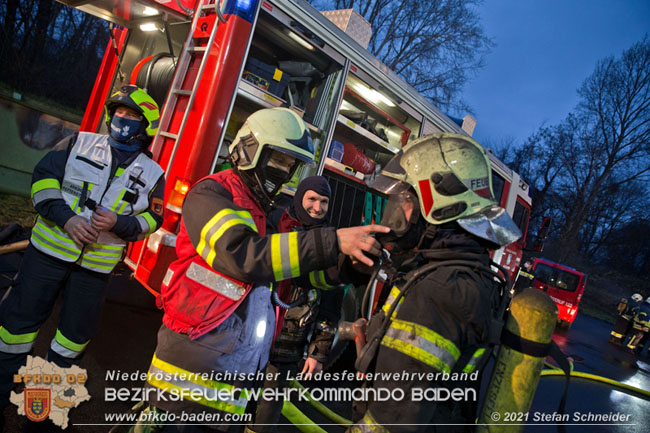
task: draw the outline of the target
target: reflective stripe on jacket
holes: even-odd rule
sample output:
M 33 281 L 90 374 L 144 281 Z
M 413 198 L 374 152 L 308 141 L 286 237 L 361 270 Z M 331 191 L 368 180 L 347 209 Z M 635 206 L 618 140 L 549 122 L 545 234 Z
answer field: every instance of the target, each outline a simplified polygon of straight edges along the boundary
M 67 159 L 64 176 L 61 184 L 55 179 L 43 179 L 32 184 L 32 198 L 35 205 L 42 201 L 54 198 L 62 198 L 76 214 L 89 219 L 93 211 L 87 206 L 91 201 L 120 215 L 129 215 L 136 216 L 143 234 L 149 234 L 157 228 L 156 222 L 146 211 L 149 206 L 149 195 L 163 173 L 162 169 L 142 152 L 125 168 L 119 168 L 111 179 L 112 154 L 107 136 L 90 133 L 79 133 Z M 64 229 L 39 215 L 31 236 L 31 243 L 42 252 L 67 262 L 74 262 L 79 260 L 82 267 L 101 273 L 110 273 L 121 258 L 126 242 L 111 232 L 102 231 L 96 242 L 79 249 Z

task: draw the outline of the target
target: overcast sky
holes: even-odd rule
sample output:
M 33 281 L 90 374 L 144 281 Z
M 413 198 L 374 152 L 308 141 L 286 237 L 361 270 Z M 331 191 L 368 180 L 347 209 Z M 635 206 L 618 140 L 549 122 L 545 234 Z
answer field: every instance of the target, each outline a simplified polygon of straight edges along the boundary
M 577 88 L 593 71 L 598 60 L 608 56 L 618 56 L 650 32 L 650 0 L 485 0 L 479 11 L 486 34 L 494 40 L 496 46 L 486 58 L 486 65 L 465 88 L 464 98 L 472 108 L 477 121 L 474 137 L 488 147 L 511 137 L 518 144 L 522 142 L 545 122 L 550 125 L 560 122 L 578 103 Z

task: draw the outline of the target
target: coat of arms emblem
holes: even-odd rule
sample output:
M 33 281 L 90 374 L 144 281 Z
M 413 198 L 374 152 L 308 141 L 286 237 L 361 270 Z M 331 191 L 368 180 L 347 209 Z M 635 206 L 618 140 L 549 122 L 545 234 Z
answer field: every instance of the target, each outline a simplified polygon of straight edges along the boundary
M 51 396 L 51 389 L 25 389 L 24 395 L 25 403 L 24 407 L 27 418 L 36 422 L 46 420 L 50 412 Z

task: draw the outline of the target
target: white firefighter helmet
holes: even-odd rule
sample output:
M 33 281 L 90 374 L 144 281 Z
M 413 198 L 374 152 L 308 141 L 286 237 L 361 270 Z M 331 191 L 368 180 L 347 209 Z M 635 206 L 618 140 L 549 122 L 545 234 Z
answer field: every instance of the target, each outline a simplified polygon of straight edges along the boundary
M 473 139 L 465 135 L 454 133 L 438 133 L 419 138 L 407 144 L 386 166 L 371 187 L 388 195 L 399 194 L 413 188 L 418 196 L 421 213 L 427 222 L 437 226 L 454 220 L 467 232 L 501 246 L 505 246 L 519 239 L 522 235 L 519 229 L 504 209 L 498 206 L 493 194 L 490 162 L 483 148 Z

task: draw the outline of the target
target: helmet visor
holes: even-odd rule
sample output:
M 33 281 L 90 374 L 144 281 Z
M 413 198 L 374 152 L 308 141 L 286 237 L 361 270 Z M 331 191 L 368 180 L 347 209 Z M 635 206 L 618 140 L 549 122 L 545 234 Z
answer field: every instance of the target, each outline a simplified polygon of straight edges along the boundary
M 299 162 L 305 163 L 311 167 L 315 167 L 315 163 L 311 156 L 307 155 L 303 152 L 299 152 L 288 148 L 274 145 L 270 144 L 266 144 L 264 147 L 286 154 L 295 158 Z
M 517 226 L 504 209 L 497 205 L 493 205 L 485 208 L 477 213 L 457 220 L 458 224 L 465 230 L 479 237 L 490 241 L 500 246 L 505 246 L 510 244 L 521 238 L 522 234 Z
M 399 194 L 409 189 L 411 185 L 404 181 L 406 177 L 406 173 L 401 165 L 401 161 L 403 154 L 402 150 L 390 160 L 380 174 L 376 177 L 374 181 L 370 186 L 372 188 L 387 195 Z
M 388 200 L 381 220 L 381 224 L 390 227 L 395 234 L 400 237 L 405 235 L 411 225 L 417 221 L 420 213 L 418 197 L 413 192 L 409 191 L 405 191 L 398 194 L 394 194 L 390 195 Z

